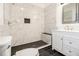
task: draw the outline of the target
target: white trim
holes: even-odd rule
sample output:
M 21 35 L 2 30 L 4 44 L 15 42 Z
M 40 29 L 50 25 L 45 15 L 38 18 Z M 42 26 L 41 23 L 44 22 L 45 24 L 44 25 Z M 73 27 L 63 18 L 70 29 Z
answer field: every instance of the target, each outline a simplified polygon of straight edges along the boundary
M 51 45 L 52 44 L 46 44 L 48 45 L 44 45 L 42 46 L 37 48 L 37 49 L 41 49 Z

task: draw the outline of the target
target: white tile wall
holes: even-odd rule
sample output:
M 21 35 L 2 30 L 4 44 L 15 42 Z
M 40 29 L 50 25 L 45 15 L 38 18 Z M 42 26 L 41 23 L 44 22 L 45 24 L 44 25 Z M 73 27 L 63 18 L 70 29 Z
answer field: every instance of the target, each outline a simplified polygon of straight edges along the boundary
M 56 3 L 54 3 L 50 4 L 46 9 L 45 7 L 45 29 L 44 27 L 45 32 L 49 33 L 53 33 L 51 32 L 54 31 L 56 28 Z
M 7 20 L 5 20 L 6 23 L 8 19 L 9 21 L 12 23 L 9 25 L 9 27 L 11 31 L 11 33 L 13 37 L 12 44 L 14 46 L 28 43 L 36 41 L 41 40 L 41 33 L 43 32 L 44 26 L 44 9 L 36 7 L 36 6 L 28 4 L 14 4 L 16 5 L 11 5 L 10 8 L 10 18 L 9 19 L 7 17 Z M 24 24 L 24 17 L 30 18 L 31 19 L 31 23 L 29 24 Z M 7 8 L 6 10 L 8 10 Z
M 3 25 L 4 24 L 3 19 L 3 15 L 4 17 L 3 12 L 3 8 L 4 10 L 3 3 L 0 3 L 0 25 Z
M 44 9 L 30 4 L 15 4 L 13 5 L 9 4 L 5 4 L 5 16 L 4 21 L 7 26 L 8 20 L 11 24 L 9 26 L 10 31 L 12 36 L 13 36 L 12 45 L 14 46 L 28 43 L 36 41 L 41 40 L 41 33 L 44 32 L 52 33 L 52 31 L 56 29 L 56 4 L 55 3 L 48 6 L 48 7 Z M 29 24 L 25 24 L 23 23 L 24 17 L 27 17 L 31 19 L 31 23 Z

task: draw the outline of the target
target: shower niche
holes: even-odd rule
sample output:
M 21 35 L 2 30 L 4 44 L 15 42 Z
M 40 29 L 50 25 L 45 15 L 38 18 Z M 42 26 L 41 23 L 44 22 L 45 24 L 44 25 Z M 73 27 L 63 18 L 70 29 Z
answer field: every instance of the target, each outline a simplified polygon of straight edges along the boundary
M 30 18 L 24 18 L 24 23 L 26 23 L 30 24 Z

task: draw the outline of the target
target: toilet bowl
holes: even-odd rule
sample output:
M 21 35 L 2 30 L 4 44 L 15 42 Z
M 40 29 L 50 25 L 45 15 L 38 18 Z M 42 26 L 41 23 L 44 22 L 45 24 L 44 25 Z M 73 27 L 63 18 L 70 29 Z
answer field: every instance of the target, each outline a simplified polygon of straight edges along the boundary
M 28 48 L 26 49 L 21 50 L 17 52 L 16 51 L 16 56 L 39 56 L 39 54 L 38 49 L 34 48 Z

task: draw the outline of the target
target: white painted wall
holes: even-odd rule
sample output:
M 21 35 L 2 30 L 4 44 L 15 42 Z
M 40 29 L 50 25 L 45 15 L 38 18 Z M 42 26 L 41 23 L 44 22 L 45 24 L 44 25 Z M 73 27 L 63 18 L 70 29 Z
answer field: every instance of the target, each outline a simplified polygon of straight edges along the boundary
M 4 24 L 3 19 L 3 15 L 4 17 L 3 12 L 3 8 L 4 10 L 3 3 L 0 3 L 0 25 L 3 25 Z
M 45 9 L 45 13 L 44 11 L 45 15 L 45 25 L 44 23 L 45 27 L 44 28 L 45 32 L 50 33 L 52 33 L 52 31 L 56 30 L 56 3 L 52 3 L 46 8 Z
M 74 31 L 78 32 L 79 30 L 79 23 L 69 24 L 62 24 L 62 6 L 58 4 L 57 9 L 56 18 L 56 22 L 57 30 L 60 31 L 69 31 L 64 28 L 66 28 L 66 26 L 69 26 L 70 29 L 71 27 L 73 32 Z M 72 30 L 68 30 L 70 31 Z
M 4 3 L 4 24 L 7 25 L 8 25 L 8 20 L 12 19 L 11 18 L 11 3 Z
M 8 28 L 4 23 L 4 4 L 2 3 L 0 3 L 0 36 L 5 35 L 9 35 L 10 34 L 8 30 Z
M 11 24 L 9 26 L 10 31 L 13 37 L 12 44 L 14 46 L 28 43 L 36 41 L 41 40 L 41 33 L 43 32 L 44 26 L 44 10 L 43 9 L 30 4 L 14 4 L 16 5 L 12 5 L 9 7 L 7 5 L 6 9 L 7 8 L 6 10 L 11 12 L 9 13 L 11 14 L 7 14 L 11 17 L 6 18 L 5 16 L 6 20 L 5 18 L 5 25 L 7 23 L 7 19 Z M 24 24 L 24 18 L 26 17 L 31 19 L 31 23 L 29 24 Z M 9 8 L 10 8 L 10 10 L 7 9 Z

